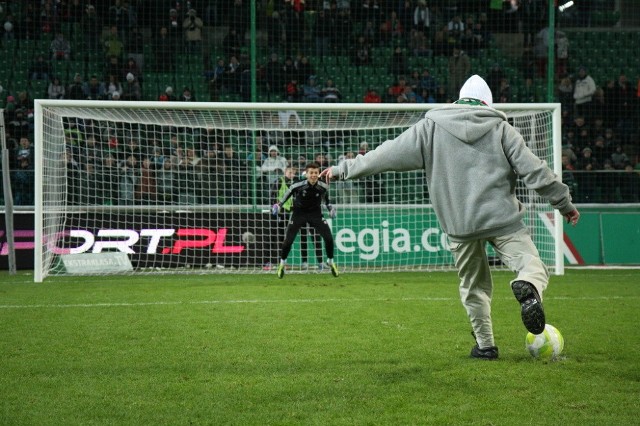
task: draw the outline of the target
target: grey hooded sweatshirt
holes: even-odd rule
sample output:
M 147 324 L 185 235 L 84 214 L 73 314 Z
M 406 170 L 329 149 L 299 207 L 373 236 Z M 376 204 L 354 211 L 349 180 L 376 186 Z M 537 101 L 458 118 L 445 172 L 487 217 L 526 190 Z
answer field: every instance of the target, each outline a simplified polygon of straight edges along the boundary
M 524 229 L 524 207 L 515 196 L 516 180 L 519 175 L 526 187 L 535 191 L 563 214 L 575 210 L 568 189 L 546 164 L 528 148 L 519 132 L 508 123 L 505 114 L 490 107 L 482 105 L 454 104 L 429 111 L 424 118 L 393 140 L 388 140 L 375 149 L 332 168 L 332 174 L 340 179 L 355 179 L 387 171 L 405 171 L 424 169 L 433 207 L 443 230 L 454 241 L 466 241 L 509 234 Z

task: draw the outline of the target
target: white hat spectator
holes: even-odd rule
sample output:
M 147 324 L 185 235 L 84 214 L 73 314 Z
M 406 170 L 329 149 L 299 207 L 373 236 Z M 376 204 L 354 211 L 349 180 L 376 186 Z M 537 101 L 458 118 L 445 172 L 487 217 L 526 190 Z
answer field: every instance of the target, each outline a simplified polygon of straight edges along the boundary
M 133 74 L 132 73 L 128 73 L 126 76 L 126 80 L 130 82 L 132 82 L 134 79 L 135 78 Z

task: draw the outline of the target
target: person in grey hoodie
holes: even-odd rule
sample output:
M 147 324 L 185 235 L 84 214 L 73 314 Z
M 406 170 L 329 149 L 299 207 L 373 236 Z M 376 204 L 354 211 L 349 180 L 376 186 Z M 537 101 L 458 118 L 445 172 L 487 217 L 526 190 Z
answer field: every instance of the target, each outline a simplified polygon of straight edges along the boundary
M 459 100 L 453 104 L 431 110 L 422 119 L 393 140 L 386 141 L 373 150 L 322 171 L 320 178 L 327 179 L 355 179 L 387 171 L 405 171 L 424 169 L 434 209 L 443 231 L 447 234 L 460 280 L 459 294 L 469 317 L 476 343 L 471 352 L 473 358 L 498 359 L 498 349 L 494 341 L 491 313 L 493 284 L 485 246 L 488 242 L 507 266 L 517 274 L 510 286 L 521 307 L 521 318 L 528 331 L 538 335 L 544 331 L 545 316 L 541 297 L 548 284 L 550 274 L 541 259 L 523 220 L 524 208 L 515 195 L 516 180 L 519 176 L 527 188 L 534 190 L 575 226 L 581 216 L 572 202 L 568 187 L 552 171 L 545 162 L 533 154 L 518 131 L 508 123 L 506 115 L 492 107 L 493 98 L 489 87 L 481 77 L 473 75 L 461 87 Z

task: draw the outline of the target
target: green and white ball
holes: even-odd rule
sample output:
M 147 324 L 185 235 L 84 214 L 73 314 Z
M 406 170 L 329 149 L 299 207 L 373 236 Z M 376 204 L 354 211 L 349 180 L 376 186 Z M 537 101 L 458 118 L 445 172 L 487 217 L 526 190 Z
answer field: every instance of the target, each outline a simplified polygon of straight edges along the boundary
M 525 341 L 526 348 L 534 358 L 546 361 L 556 360 L 562 352 L 564 347 L 564 340 L 562 335 L 559 330 L 550 324 L 546 324 L 543 332 L 537 335 L 530 333 L 527 334 Z

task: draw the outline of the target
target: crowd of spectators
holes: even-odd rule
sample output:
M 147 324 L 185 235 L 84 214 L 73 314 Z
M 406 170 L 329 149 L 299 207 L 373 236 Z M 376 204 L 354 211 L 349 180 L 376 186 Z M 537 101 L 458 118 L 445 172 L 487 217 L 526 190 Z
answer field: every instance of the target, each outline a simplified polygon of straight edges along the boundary
M 342 87 L 325 58 L 343 57 L 352 71 L 374 69 L 394 82 L 386 86 L 369 86 L 358 96 L 365 103 L 446 103 L 455 100 L 460 86 L 470 74 L 477 73 L 486 78 L 497 102 L 545 102 L 535 82 L 546 72 L 546 2 L 537 0 L 506 2 L 497 10 L 481 2 L 455 2 L 428 0 L 378 1 L 314 1 L 282 0 L 258 5 L 258 31 L 270 54 L 257 70 L 258 89 L 272 101 L 344 103 L 350 88 Z M 244 101 L 251 100 L 251 76 L 248 57 L 249 3 L 240 0 L 215 2 L 202 1 L 64 0 L 32 0 L 6 3 L 0 15 L 4 21 L 3 48 L 20 45 L 20 40 L 46 42 L 47 50 L 34 52 L 28 68 L 22 71 L 28 79 L 27 87 L 8 86 L 2 93 L 16 204 L 33 204 L 33 97 L 56 99 L 196 101 L 220 99 L 221 94 L 234 94 Z M 240 158 L 237 144 L 218 142 L 213 147 L 199 142 L 169 149 L 141 135 L 115 139 L 99 134 L 84 138 L 88 144 L 69 144 L 67 155 L 72 202 L 84 203 L 99 193 L 107 203 L 164 202 L 240 203 L 244 177 L 252 174 L 247 158 Z M 640 146 L 640 88 L 623 73 L 608 81 L 596 81 L 585 66 L 574 70 L 569 67 L 570 45 L 565 33 L 558 30 L 556 41 L 556 99 L 562 103 L 563 176 L 572 186 L 577 202 L 638 202 L 638 177 Z M 524 40 L 521 76 L 517 91 L 498 62 L 485 69 L 474 68 L 498 32 L 522 33 Z M 190 85 L 175 81 L 162 83 L 162 89 L 151 93 L 143 85 L 148 72 L 174 73 L 184 55 L 196 59 L 195 77 L 206 80 L 209 93 L 196 93 Z M 297 139 L 295 131 L 278 144 L 264 134 L 265 144 L 259 147 L 261 157 L 290 144 Z M 432 67 L 410 68 L 411 58 L 425 58 L 425 64 L 438 57 L 447 62 L 446 72 L 434 73 Z M 305 135 L 312 151 L 336 148 L 334 137 Z M 215 47 L 204 42 L 208 29 L 227 28 Z M 72 68 L 79 58 L 97 62 L 98 73 Z M 186 183 L 189 178 L 200 178 L 207 195 Z M 587 8 L 576 14 L 581 25 L 589 25 Z M 388 52 L 383 68 L 376 69 L 378 52 Z M 45 83 L 41 94 L 31 90 L 33 82 Z M 90 123 L 75 123 L 85 135 Z M 340 157 L 358 153 L 346 149 Z M 316 159 L 315 151 L 304 155 Z M 272 174 L 264 175 L 265 186 Z

